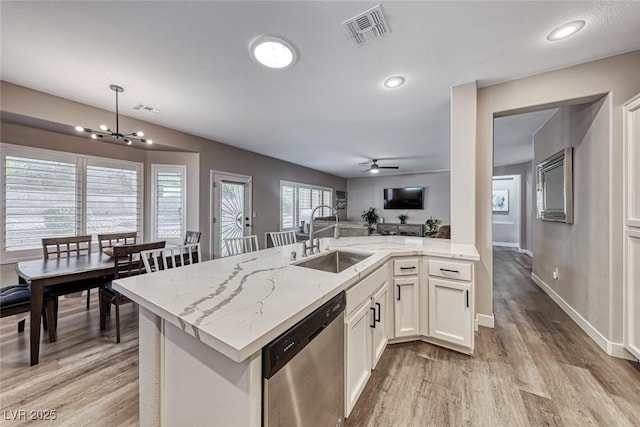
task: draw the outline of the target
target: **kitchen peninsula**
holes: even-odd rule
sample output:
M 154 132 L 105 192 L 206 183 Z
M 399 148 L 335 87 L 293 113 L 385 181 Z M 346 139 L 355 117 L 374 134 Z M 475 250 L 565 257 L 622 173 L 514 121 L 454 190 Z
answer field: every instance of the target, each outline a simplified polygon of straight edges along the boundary
M 322 251 L 341 250 L 372 254 L 363 260 L 339 273 L 314 270 L 298 266 L 290 254 L 299 249 L 299 245 L 284 246 L 115 281 L 113 287 L 140 305 L 140 425 L 230 425 L 259 426 L 261 422 L 262 373 L 261 348 L 339 293 L 354 288 L 371 277 L 381 277 L 391 297 L 398 286 L 398 297 L 391 298 L 396 304 L 395 323 L 404 327 L 389 334 L 388 341 L 422 339 L 467 353 L 473 353 L 473 330 L 468 341 L 458 343 L 447 339 L 457 334 L 444 333 L 433 326 L 442 321 L 442 313 L 434 311 L 432 305 L 441 301 L 448 304 L 459 296 L 466 299 L 467 327 L 472 328 L 473 304 L 473 262 L 480 258 L 472 245 L 456 244 L 446 240 L 393 236 L 371 236 L 321 240 Z M 413 312 L 399 317 L 400 285 L 393 276 L 404 274 L 404 269 L 411 269 L 416 285 L 411 293 Z M 347 415 L 365 383 L 361 382 L 353 393 L 347 393 Z M 452 284 L 453 293 L 440 294 L 430 284 Z M 347 292 L 347 312 L 351 304 Z M 360 306 L 359 301 L 351 305 Z

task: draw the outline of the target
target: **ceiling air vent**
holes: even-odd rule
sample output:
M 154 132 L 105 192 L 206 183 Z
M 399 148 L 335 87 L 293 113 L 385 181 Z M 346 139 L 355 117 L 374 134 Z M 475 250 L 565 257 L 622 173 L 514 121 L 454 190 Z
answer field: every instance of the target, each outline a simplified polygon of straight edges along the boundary
M 137 111 L 146 112 L 150 114 L 155 115 L 159 114 L 160 111 L 152 107 L 142 104 L 138 104 L 132 107 L 132 108 Z
M 389 34 L 390 30 L 384 16 L 380 4 L 343 22 L 342 25 L 348 37 L 352 39 L 357 44 L 362 46 L 375 39 L 383 37 Z

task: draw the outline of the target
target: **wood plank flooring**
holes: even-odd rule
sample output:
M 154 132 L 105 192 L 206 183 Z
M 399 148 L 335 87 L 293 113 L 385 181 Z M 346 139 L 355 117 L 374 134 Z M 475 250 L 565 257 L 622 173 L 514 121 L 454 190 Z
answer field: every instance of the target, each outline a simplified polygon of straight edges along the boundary
M 495 252 L 494 308 L 496 317 L 496 329 L 481 328 L 476 337 L 476 357 L 470 357 L 424 343 L 393 345 L 388 348 L 348 421 L 348 426 L 582 426 L 586 425 L 619 426 L 640 425 L 640 364 L 608 357 L 529 279 L 531 265 L 528 257 L 511 250 L 502 249 Z M 100 332 L 96 295 L 89 312 L 84 309 L 85 298 L 61 299 L 58 341 L 50 345 L 44 333 L 41 348 L 41 364 L 29 368 L 29 333 L 18 334 L 16 317 L 0 319 L 0 426 L 41 425 L 82 426 L 138 426 L 138 368 L 137 311 L 134 304 L 123 305 L 121 316 L 123 332 L 121 345 L 115 344 L 115 326 L 112 318 L 105 333 Z M 56 410 L 56 421 L 11 420 L 11 411 Z
M 511 249 L 494 249 L 494 299 L 495 329 L 480 328 L 476 336 L 476 357 L 469 357 L 425 343 L 410 343 L 389 346 L 347 421 L 348 426 L 594 426 L 640 426 L 640 364 L 608 356 L 545 294 L 530 279 L 531 259 Z

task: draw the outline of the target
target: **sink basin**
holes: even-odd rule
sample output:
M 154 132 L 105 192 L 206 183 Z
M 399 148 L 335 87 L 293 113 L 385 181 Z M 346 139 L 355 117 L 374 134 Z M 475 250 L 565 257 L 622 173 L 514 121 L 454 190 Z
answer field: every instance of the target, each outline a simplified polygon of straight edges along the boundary
M 372 255 L 367 253 L 348 252 L 337 250 L 335 250 L 295 264 L 300 267 L 308 268 L 318 270 L 335 273 L 339 273 L 365 259 Z

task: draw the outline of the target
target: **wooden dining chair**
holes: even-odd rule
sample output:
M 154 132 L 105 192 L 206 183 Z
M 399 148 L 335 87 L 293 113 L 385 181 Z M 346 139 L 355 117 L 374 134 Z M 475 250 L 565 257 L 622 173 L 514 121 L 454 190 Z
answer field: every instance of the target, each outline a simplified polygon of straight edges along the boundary
M 227 256 L 235 255 L 252 252 L 259 250 L 257 236 L 255 235 L 246 236 L 237 238 L 229 238 L 225 239 L 225 245 Z
M 266 239 L 271 241 L 272 245 L 276 247 L 292 244 L 297 242 L 295 231 L 284 231 L 280 232 L 266 232 Z
M 122 232 L 116 233 L 98 234 L 99 251 L 102 252 L 106 249 L 112 248 L 117 245 L 137 244 L 137 231 L 132 232 Z
M 144 251 L 163 248 L 165 247 L 165 241 L 159 242 L 114 246 L 114 279 L 129 277 L 141 274 L 146 272 L 143 260 L 141 258 L 140 253 Z M 99 294 L 100 310 L 100 328 L 103 332 L 106 328 L 106 316 L 112 303 L 115 307 L 116 329 L 116 342 L 120 344 L 121 338 L 119 313 L 120 305 L 130 302 L 132 301 L 113 289 L 111 282 L 108 282 L 104 287 L 100 288 Z
M 31 311 L 31 294 L 29 285 L 25 284 L 17 284 L 4 287 L 0 289 L 0 318 L 19 314 Z M 55 296 L 48 291 L 44 291 L 44 304 L 42 313 L 44 329 L 49 331 L 49 342 L 55 342 L 56 331 L 55 310 L 54 304 Z M 25 319 L 21 319 L 18 323 L 18 333 L 24 332 L 25 326 Z
M 186 231 L 184 242 L 184 245 L 191 244 L 195 244 L 200 242 L 201 234 L 201 232 L 195 231 Z
M 450 225 L 442 225 L 438 230 L 435 236 L 435 238 L 446 239 L 450 239 Z
M 42 243 L 44 259 L 50 259 L 55 258 L 59 259 L 64 258 L 74 257 L 91 254 L 91 245 L 92 235 L 83 235 L 81 236 L 43 238 Z M 67 295 L 79 292 L 86 291 L 87 293 L 86 309 L 90 310 L 90 290 L 99 286 L 105 282 L 104 280 L 83 280 L 44 288 L 49 292 L 55 296 L 56 320 L 57 318 L 57 298 L 63 295 Z
M 141 252 L 141 256 L 147 273 L 169 269 L 192 264 L 198 263 L 200 258 L 200 242 L 193 244 L 188 244 L 166 248 L 146 250 Z

